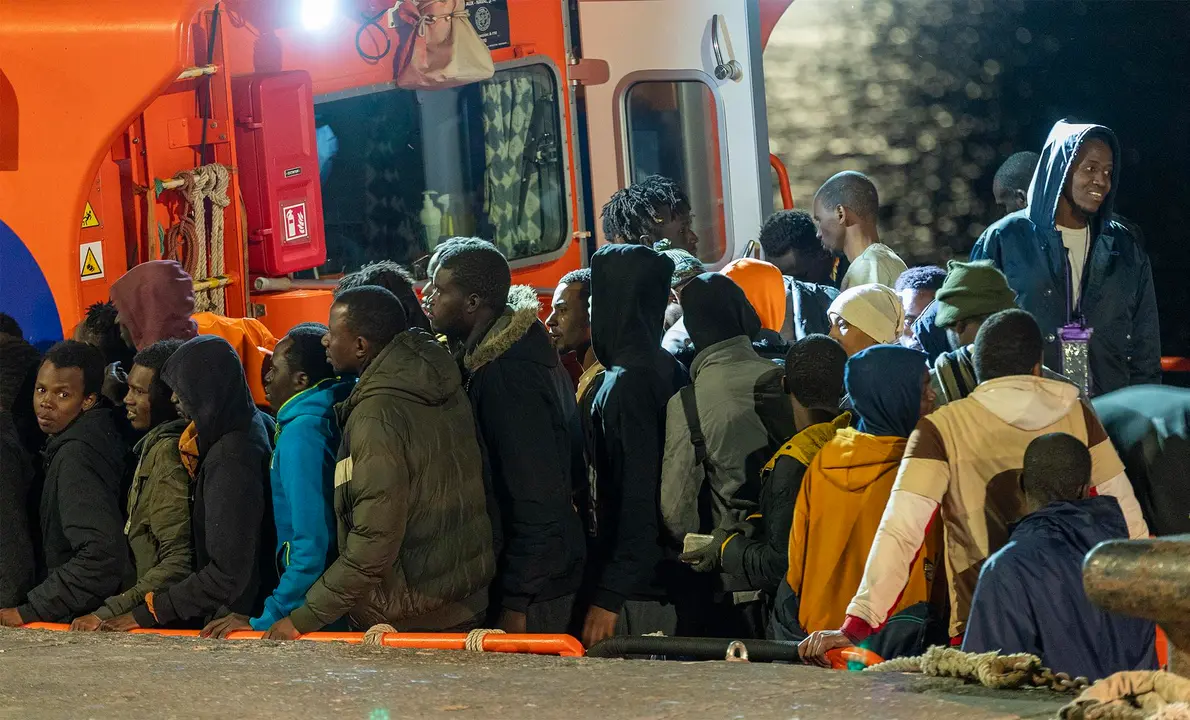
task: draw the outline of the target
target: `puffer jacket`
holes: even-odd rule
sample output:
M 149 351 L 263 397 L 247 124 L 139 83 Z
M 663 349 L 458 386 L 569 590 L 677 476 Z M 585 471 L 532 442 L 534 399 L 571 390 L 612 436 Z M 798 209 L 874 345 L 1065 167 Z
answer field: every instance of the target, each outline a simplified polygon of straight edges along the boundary
M 1161 382 L 1160 341 L 1156 301 L 1149 259 L 1127 226 L 1111 219 L 1123 163 L 1116 135 L 1103 126 L 1070 124 L 1062 121 L 1052 128 L 1029 190 L 1029 206 L 996 222 L 985 231 L 969 255 L 971 260 L 989 259 L 1002 271 L 1018 297 L 1018 304 L 1038 320 L 1045 342 L 1045 365 L 1063 373 L 1057 332 L 1079 312 L 1093 332 L 1089 345 L 1093 395 L 1100 395 L 1125 386 Z M 1102 138 L 1110 145 L 1114 159 L 1112 185 L 1089 229 L 1094 238 L 1081 283 L 1081 298 L 1076 308 L 1067 308 L 1067 257 L 1060 232 L 1055 228 L 1058 203 L 1080 145 L 1090 136 Z
M 94 614 L 103 620 L 129 612 L 142 602 L 146 593 L 172 585 L 184 579 L 193 569 L 193 547 L 191 531 L 189 498 L 191 489 L 191 479 L 180 458 L 179 440 L 187 424 L 186 420 L 177 419 L 157 425 L 139 441 L 134 450 L 140 459 L 134 474 L 128 498 L 128 519 L 125 530 L 133 558 L 136 575 L 135 584 L 123 593 L 108 598 Z
M 466 387 L 474 412 L 496 503 L 489 511 L 503 541 L 497 559 L 497 581 L 493 589 L 493 603 L 515 612 L 525 612 L 529 604 L 573 594 L 580 588 L 586 548 L 580 518 L 572 502 L 574 488 L 583 483 L 582 436 L 572 384 L 538 317 L 539 301 L 532 287 L 516 286 L 510 289 L 506 311 L 463 359 Z
M 303 604 L 289 616 L 299 632 L 312 632 L 348 614 L 351 625 L 363 629 L 383 622 L 405 631 L 437 631 L 469 623 L 487 610 L 489 585 L 495 572 L 491 524 L 487 514 L 481 457 L 472 415 L 454 359 L 428 333 L 412 330 L 399 334 L 364 371 L 350 397 L 336 408 L 343 434 L 335 476 L 335 503 L 339 556 L 310 589 Z

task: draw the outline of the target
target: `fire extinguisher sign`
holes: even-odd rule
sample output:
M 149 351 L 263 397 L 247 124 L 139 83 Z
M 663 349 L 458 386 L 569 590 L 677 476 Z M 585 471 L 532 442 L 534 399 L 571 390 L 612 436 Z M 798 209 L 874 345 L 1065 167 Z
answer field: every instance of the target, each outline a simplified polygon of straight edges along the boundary
M 282 207 L 283 239 L 284 243 L 291 243 L 309 238 L 307 210 L 305 201 Z

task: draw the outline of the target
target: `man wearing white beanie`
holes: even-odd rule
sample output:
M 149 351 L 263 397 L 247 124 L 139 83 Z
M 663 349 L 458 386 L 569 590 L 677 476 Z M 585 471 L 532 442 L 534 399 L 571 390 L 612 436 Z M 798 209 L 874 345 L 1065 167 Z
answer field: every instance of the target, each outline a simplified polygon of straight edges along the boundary
M 833 301 L 828 310 L 828 317 L 831 323 L 830 336 L 841 344 L 849 357 L 873 345 L 896 343 L 903 330 L 904 318 L 903 306 L 894 290 L 881 284 L 868 284 L 850 288 L 842 293 Z

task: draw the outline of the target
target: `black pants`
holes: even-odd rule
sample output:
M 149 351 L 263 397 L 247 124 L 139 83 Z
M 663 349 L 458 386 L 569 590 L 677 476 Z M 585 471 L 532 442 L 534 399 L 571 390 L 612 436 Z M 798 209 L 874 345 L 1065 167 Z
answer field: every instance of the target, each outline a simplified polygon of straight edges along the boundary
M 575 602 L 575 594 L 570 594 L 554 599 L 530 604 L 526 611 L 526 624 L 527 632 L 533 634 L 566 634 L 570 631 Z

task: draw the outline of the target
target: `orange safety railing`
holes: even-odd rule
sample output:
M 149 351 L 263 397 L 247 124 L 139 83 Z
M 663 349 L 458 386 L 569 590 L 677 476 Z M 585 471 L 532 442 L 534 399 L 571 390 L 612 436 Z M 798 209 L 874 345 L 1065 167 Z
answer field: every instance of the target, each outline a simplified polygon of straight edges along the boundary
M 487 634 L 482 639 L 482 650 L 488 652 L 551 655 L 566 657 L 583 657 L 586 651 L 576 638 L 568 635 L 526 634 Z M 435 633 L 397 632 L 381 634 L 379 645 L 394 648 L 448 650 L 465 650 L 468 633 Z M 342 642 L 350 644 L 363 644 L 364 632 L 316 632 L 302 635 L 299 640 L 321 642 Z M 201 632 L 195 630 L 133 629 L 131 634 L 198 638 Z M 264 632 L 247 630 L 228 633 L 226 640 L 258 640 L 264 637 Z M 28 629 L 67 631 L 71 627 L 67 624 L 34 622 L 21 626 Z
M 1182 357 L 1162 357 L 1161 361 L 1162 371 L 1167 372 L 1190 373 L 1190 358 Z
M 781 159 L 774 154 L 770 154 L 770 165 L 777 175 L 778 183 L 783 205 L 783 209 L 788 210 L 794 209 L 794 200 L 791 188 L 789 175 L 786 167 Z

